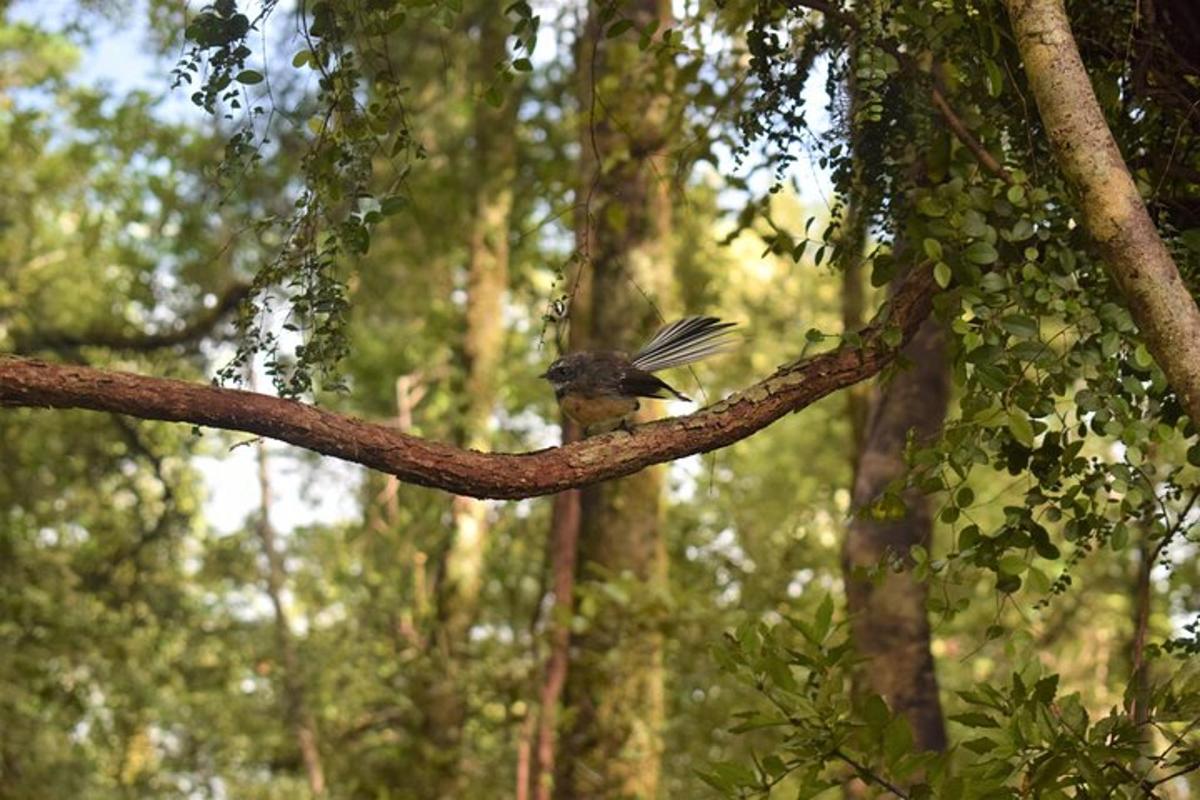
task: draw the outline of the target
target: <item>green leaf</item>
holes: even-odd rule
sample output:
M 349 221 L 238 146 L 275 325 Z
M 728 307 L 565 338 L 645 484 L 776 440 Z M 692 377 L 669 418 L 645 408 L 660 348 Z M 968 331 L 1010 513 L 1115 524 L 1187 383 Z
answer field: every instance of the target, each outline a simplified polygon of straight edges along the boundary
M 967 247 L 964 253 L 964 257 L 968 260 L 976 264 L 983 265 L 988 265 L 997 261 L 999 255 L 994 246 L 985 241 L 977 241 Z
M 797 683 L 789 665 L 774 655 L 769 655 L 764 658 L 762 663 L 764 670 L 774 684 L 785 691 L 795 691 Z
M 1041 570 L 1034 566 L 1028 566 L 1025 574 L 1024 572 L 1026 585 L 1030 590 L 1036 593 L 1044 593 L 1049 592 L 1052 586 L 1050 578 Z
M 1009 237 L 1011 241 L 1018 242 L 1024 241 L 1031 237 L 1035 231 L 1033 224 L 1027 218 L 1021 218 L 1012 227 Z
M 952 272 L 950 266 L 944 262 L 940 261 L 934 266 L 934 278 L 940 288 L 947 288 L 950 284 L 952 277 Z
M 984 57 L 983 61 L 987 79 L 987 89 L 988 93 L 991 97 L 996 98 L 1000 96 L 1003 90 L 1004 82 L 1004 76 L 999 66 L 992 59 Z
M 606 31 L 605 37 L 609 39 L 615 38 L 621 35 L 627 31 L 633 28 L 634 24 L 631 19 L 622 19 L 613 23 Z
M 940 241 L 933 238 L 925 238 L 923 241 L 923 247 L 924 251 L 929 258 L 935 261 L 940 261 L 943 257 L 943 249 Z
M 866 699 L 863 706 L 863 718 L 869 729 L 875 732 L 882 731 L 887 724 L 891 715 L 885 702 L 879 695 L 871 693 Z
M 1006 594 L 1012 594 L 1018 591 L 1021 587 L 1023 582 L 1021 577 L 1004 573 L 998 573 L 996 581 L 996 591 Z
M 831 628 L 833 612 L 833 601 L 831 595 L 827 593 L 818 607 L 814 623 L 814 635 L 818 642 L 823 641 L 827 636 Z
M 964 714 L 953 715 L 949 717 L 950 720 L 972 728 L 1000 728 L 1000 724 L 987 714 L 980 712 L 969 712 Z
M 995 749 L 999 745 L 994 740 L 984 737 L 980 737 L 963 742 L 963 746 L 977 754 L 983 755 Z
M 942 201 L 931 195 L 924 195 L 917 203 L 916 207 L 919 212 L 926 216 L 936 218 L 945 216 L 948 212 L 948 208 Z
M 888 724 L 884 733 L 884 751 L 886 760 L 890 763 L 894 763 L 911 751 L 913 743 L 913 737 L 910 725 L 904 716 L 895 716 Z
M 1039 525 L 1030 532 L 1031 539 L 1036 553 L 1043 558 L 1050 560 L 1056 560 L 1061 557 L 1061 551 L 1050 540 L 1049 535 L 1046 530 Z
M 982 364 L 976 367 L 975 372 L 980 382 L 984 387 L 994 391 L 1005 391 L 1010 387 L 1010 383 L 1007 373 L 999 367 L 987 364 Z
M 1025 559 L 1019 555 L 1011 554 L 1005 556 L 999 560 L 998 566 L 1001 572 L 1010 575 L 1018 575 L 1024 572 L 1027 566 Z
M 1056 673 L 1040 680 L 1035 685 L 1033 693 L 1034 699 L 1043 704 L 1049 704 L 1054 698 L 1057 690 L 1059 677 Z
M 1033 338 L 1038 336 L 1038 325 L 1037 321 L 1030 317 L 1018 314 L 1014 314 L 1003 317 L 1000 321 L 1000 326 L 1010 333 L 1025 338 Z
M 532 64 L 529 58 L 520 58 L 512 61 L 512 66 L 515 71 L 522 72 L 528 72 L 532 71 Z
M 1032 448 L 1034 445 L 1035 435 L 1029 418 L 1022 412 L 1018 410 L 1014 410 L 1009 412 L 1007 416 L 1007 425 L 1008 429 L 1016 441 L 1028 448 Z
M 255 70 L 243 70 L 237 74 L 234 80 L 245 85 L 251 85 L 261 83 L 264 79 L 263 74 Z
M 1129 541 L 1129 527 L 1123 522 L 1119 522 L 1114 528 L 1110 540 L 1110 545 L 1113 551 L 1123 551 L 1127 546 Z
M 757 777 L 753 769 L 739 762 L 724 761 L 712 764 L 712 772 L 722 783 L 731 787 L 757 784 Z
M 778 777 L 786 772 L 786 766 L 781 758 L 774 754 L 766 755 L 762 760 L 762 767 L 772 779 Z

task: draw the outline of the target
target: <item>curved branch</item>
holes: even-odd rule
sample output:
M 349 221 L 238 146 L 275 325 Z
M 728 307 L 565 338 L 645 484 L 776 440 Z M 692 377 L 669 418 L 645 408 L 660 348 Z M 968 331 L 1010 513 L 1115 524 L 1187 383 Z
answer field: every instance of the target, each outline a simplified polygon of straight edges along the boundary
M 219 296 L 216 304 L 182 326 L 171 330 L 154 333 L 140 331 L 130 332 L 121 332 L 97 330 L 80 333 L 52 331 L 34 332 L 26 339 L 17 343 L 15 353 L 28 354 L 43 350 L 71 350 L 81 347 L 102 347 L 115 350 L 145 352 L 193 342 L 206 336 L 224 317 L 235 309 L 251 293 L 252 287 L 249 283 L 234 283 Z
M 929 312 L 934 286 L 928 264 L 911 271 L 880 315 L 862 333 L 859 347 L 842 346 L 833 351 L 782 366 L 772 376 L 712 406 L 685 417 L 667 419 L 640 426 L 631 433 L 617 432 L 546 450 L 524 454 L 487 454 L 426 440 L 309 405 L 260 394 L 169 379 L 19 358 L 0 360 L 0 406 L 21 407 L 79 408 L 120 413 L 142 418 L 182 422 L 261 435 L 388 473 L 408 482 L 481 498 L 523 498 L 548 494 L 634 473 L 648 466 L 730 445 L 835 391 L 875 375 L 895 360 L 898 348 L 910 339 Z M 901 334 L 897 347 L 885 343 L 891 329 Z

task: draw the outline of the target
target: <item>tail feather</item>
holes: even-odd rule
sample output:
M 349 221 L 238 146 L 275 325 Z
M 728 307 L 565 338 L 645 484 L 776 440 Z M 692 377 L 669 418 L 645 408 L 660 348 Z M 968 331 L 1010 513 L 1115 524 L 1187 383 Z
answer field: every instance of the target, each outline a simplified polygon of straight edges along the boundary
M 729 331 L 737 323 L 720 321 L 717 317 L 686 317 L 662 328 L 633 358 L 634 367 L 651 372 L 692 363 L 712 355 L 728 351 L 736 344 Z

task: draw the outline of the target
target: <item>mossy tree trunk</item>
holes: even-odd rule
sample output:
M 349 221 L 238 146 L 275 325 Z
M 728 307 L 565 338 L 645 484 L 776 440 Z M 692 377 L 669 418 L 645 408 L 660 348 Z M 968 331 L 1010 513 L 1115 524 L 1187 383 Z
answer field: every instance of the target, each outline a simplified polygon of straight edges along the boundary
M 496 385 L 504 346 L 503 305 L 509 274 L 509 239 L 515 165 L 515 97 L 509 96 L 498 109 L 479 99 L 474 103 L 472 173 L 475 181 L 468 230 L 466 302 L 462 348 L 464 369 L 458 443 L 468 449 L 487 450 L 490 444 L 489 426 L 497 396 Z M 438 567 L 435 626 L 430 639 L 433 670 L 424 704 L 425 730 L 434 749 L 438 779 L 435 796 L 454 796 L 463 790 L 462 737 L 468 709 L 462 667 L 471 628 L 477 617 L 488 530 L 487 503 L 473 497 L 455 496 L 451 505 L 451 540 Z M 482 8 L 478 14 L 478 48 L 473 91 L 481 95 L 496 77 L 495 66 L 506 57 L 506 41 L 510 27 L 503 16 Z
M 653 797 L 657 794 L 662 744 L 660 732 L 664 711 L 661 621 L 667 569 L 662 527 L 662 467 L 636 475 L 583 489 L 578 564 L 580 612 L 588 618 L 587 629 L 572 638 L 573 657 L 564 692 L 568 723 L 557 760 L 554 793 L 560 798 Z M 590 152 L 580 194 L 586 205 L 579 245 L 589 277 L 588 346 L 631 351 L 662 321 L 650 299 L 662 305 L 669 294 L 670 208 L 663 155 L 668 138 L 669 65 L 637 49 L 635 33 L 607 39 L 598 19 L 602 6 L 593 4 L 580 53 L 581 107 L 581 146 Z M 638 30 L 657 18 L 667 28 L 671 9 L 666 0 L 637 0 L 620 7 Z M 595 590 L 605 580 L 614 586 L 610 593 Z
M 915 745 L 922 750 L 943 750 L 947 744 L 930 641 L 930 628 L 926 609 L 927 585 L 915 579 L 909 568 L 896 572 L 884 567 L 882 580 L 873 580 L 861 573 L 897 557 L 908 566 L 912 545 L 929 546 L 932 522 L 928 498 L 914 489 L 905 494 L 906 514 L 898 520 L 877 520 L 863 513 L 853 519 L 843 546 L 843 564 L 853 639 L 859 652 L 867 661 L 862 667 L 860 688 L 881 695 L 912 727 Z M 905 445 L 910 432 L 920 441 L 935 435 L 943 424 L 949 396 L 949 374 L 943 332 L 936 322 L 929 319 L 903 352 L 914 366 L 898 373 L 873 399 L 855 474 L 852 507 L 863 510 L 905 469 Z
M 260 512 L 256 527 L 265 562 L 264 583 L 274 612 L 277 652 L 281 677 L 281 696 L 284 714 L 294 736 L 301 758 L 310 792 L 313 797 L 324 797 L 326 792 L 326 779 L 320 750 L 316 719 L 312 711 L 291 621 L 284 597 L 287 580 L 284 555 L 278 544 L 275 530 L 270 519 L 271 499 L 271 483 L 266 444 L 260 441 L 257 446 L 260 499 Z

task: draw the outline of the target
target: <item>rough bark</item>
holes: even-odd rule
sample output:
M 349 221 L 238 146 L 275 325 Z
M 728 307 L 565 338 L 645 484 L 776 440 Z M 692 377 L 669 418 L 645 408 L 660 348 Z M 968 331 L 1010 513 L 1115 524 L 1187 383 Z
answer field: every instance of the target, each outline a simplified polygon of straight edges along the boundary
M 1005 0 L 1030 86 L 1060 168 L 1079 195 L 1079 215 L 1126 300 L 1147 346 L 1193 421 L 1200 421 L 1200 310 L 1181 279 L 1179 271 L 1153 223 L 1106 122 L 1081 59 L 1061 0 Z
M 263 552 L 266 565 L 265 580 L 266 590 L 274 611 L 277 646 L 282 675 L 282 694 L 285 716 L 296 740 L 311 794 L 315 797 L 324 797 L 326 788 L 325 778 L 318 742 L 317 725 L 308 703 L 292 626 L 283 598 L 286 576 L 283 556 L 278 547 L 275 531 L 270 520 L 271 494 L 268 461 L 265 444 L 260 442 L 258 446 L 258 476 L 260 492 L 260 515 L 256 529 Z
M 906 717 L 913 729 L 915 745 L 922 750 L 943 750 L 947 744 L 930 645 L 930 631 L 925 604 L 928 589 L 906 569 L 900 572 L 886 571 L 880 583 L 854 576 L 856 568 L 873 568 L 892 555 L 906 559 L 913 544 L 928 546 L 933 521 L 926 496 L 912 489 L 904 497 L 908 513 L 900 520 L 876 521 L 860 515 L 850 524 L 842 555 L 853 640 L 860 654 L 867 660 L 860 674 L 866 687 L 885 698 L 893 709 Z M 874 400 L 856 473 L 852 504 L 856 510 L 868 505 L 895 478 L 903 474 L 905 442 L 910 430 L 919 440 L 936 434 L 943 422 L 949 397 L 949 377 L 942 329 L 930 319 L 904 351 L 914 366 L 898 373 Z
M 525 454 L 479 453 L 401 433 L 391 428 L 277 397 L 183 381 L 20 358 L 0 358 L 0 406 L 87 409 L 245 432 L 275 439 L 391 474 L 403 481 L 476 497 L 521 498 L 549 494 L 631 474 L 651 465 L 728 446 L 838 390 L 872 377 L 895 360 L 896 351 L 885 343 L 883 333 L 890 325 L 900 329 L 903 343 L 911 337 L 930 310 L 934 286 L 930 269 L 922 269 L 905 279 L 889 309 L 862 332 L 862 347 L 850 346 L 780 366 L 773 375 L 694 414 L 640 425 L 632 433 L 619 431 L 556 448 Z
M 638 610 L 634 615 L 617 604 L 599 603 L 585 630 L 571 638 L 572 658 L 563 695 L 570 722 L 561 740 L 562 757 L 556 763 L 554 795 L 561 798 L 655 797 L 657 793 L 662 747 L 661 733 L 664 711 L 661 621 L 644 600 L 665 590 L 667 561 L 661 526 L 663 471 L 657 468 L 637 476 L 590 486 L 581 492 L 577 577 L 582 590 L 603 581 L 621 580 Z M 596 19 L 599 8 L 592 5 L 579 64 L 585 120 L 580 144 L 592 150 L 594 162 L 585 162 L 586 220 L 579 245 L 590 273 L 588 346 L 631 351 L 660 323 L 648 297 L 664 299 L 669 278 L 670 201 L 664 181 L 652 161 L 666 134 L 667 87 L 651 78 L 653 60 L 643 60 L 629 37 L 606 40 Z M 655 19 L 670 27 L 670 4 L 664 0 L 637 0 L 621 8 L 638 29 Z
M 463 347 L 465 374 L 458 443 L 469 449 L 482 450 L 489 444 L 488 428 L 495 402 L 497 375 L 504 347 L 503 300 L 508 281 L 509 227 L 513 196 L 515 98 L 510 98 L 499 110 L 486 103 L 477 103 L 474 110 L 474 198 L 469 228 L 467 293 Z M 437 595 L 438 626 L 433 633 L 435 667 L 424 708 L 426 737 L 435 747 L 439 767 L 437 796 L 451 796 L 461 792 L 463 771 L 460 767 L 462 728 L 468 711 L 461 681 L 461 662 L 477 612 L 488 526 L 486 502 L 460 494 L 451 501 L 452 537 L 439 568 Z M 480 14 L 479 50 L 475 67 L 475 84 L 486 87 L 494 77 L 494 67 L 505 55 L 508 24 L 499 14 Z

